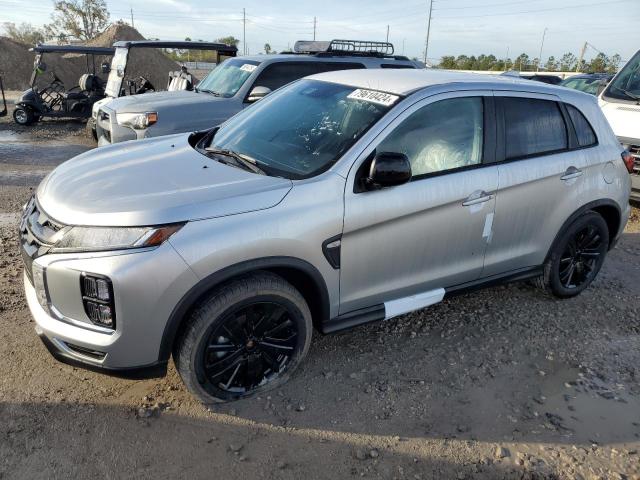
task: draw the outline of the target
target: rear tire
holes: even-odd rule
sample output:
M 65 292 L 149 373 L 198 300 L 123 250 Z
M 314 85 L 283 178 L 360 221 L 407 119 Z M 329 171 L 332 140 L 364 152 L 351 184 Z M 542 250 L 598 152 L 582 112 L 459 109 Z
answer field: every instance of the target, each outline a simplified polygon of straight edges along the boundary
M 312 327 L 311 314 L 304 298 L 293 286 L 277 275 L 266 272 L 261 272 L 234 280 L 216 289 L 192 314 L 174 349 L 174 360 L 178 371 L 185 384 L 192 394 L 205 404 L 225 402 L 248 397 L 277 387 L 285 383 L 307 353 L 311 341 Z
M 19 125 L 26 126 L 32 124 L 34 120 L 34 114 L 32 109 L 28 107 L 16 106 L 13 112 L 13 117 L 15 122 Z
M 597 275 L 604 261 L 609 245 L 609 236 L 608 227 L 602 216 L 595 212 L 589 211 L 576 219 L 561 235 L 551 251 L 547 260 L 544 265 L 544 273 L 534 281 L 537 286 L 560 298 L 569 298 L 579 294 L 590 285 Z

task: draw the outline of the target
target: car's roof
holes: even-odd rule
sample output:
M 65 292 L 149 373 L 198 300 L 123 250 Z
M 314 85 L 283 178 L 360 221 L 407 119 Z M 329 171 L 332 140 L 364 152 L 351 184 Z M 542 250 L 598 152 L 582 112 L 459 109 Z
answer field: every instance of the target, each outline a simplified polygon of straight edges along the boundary
M 358 88 L 363 88 L 387 92 L 399 95 L 406 95 L 418 90 L 437 85 L 456 84 L 463 86 L 486 89 L 511 87 L 520 87 L 515 89 L 533 92 L 550 93 L 557 93 L 558 89 L 551 85 L 510 76 L 467 73 L 443 70 L 431 69 L 359 69 L 357 70 L 346 70 L 316 74 L 306 78 L 342 84 Z

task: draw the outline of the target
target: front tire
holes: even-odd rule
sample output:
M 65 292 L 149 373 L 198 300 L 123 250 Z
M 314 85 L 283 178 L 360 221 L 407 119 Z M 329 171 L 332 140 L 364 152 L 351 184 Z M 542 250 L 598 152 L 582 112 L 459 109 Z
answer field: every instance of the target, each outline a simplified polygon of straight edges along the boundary
M 174 360 L 179 373 L 190 392 L 205 404 L 230 401 L 251 396 L 277 387 L 285 383 L 307 353 L 311 341 L 312 327 L 311 313 L 303 297 L 293 286 L 277 275 L 266 272 L 261 272 L 234 280 L 220 287 L 194 311 L 176 345 L 174 352 Z
M 595 212 L 589 211 L 577 218 L 562 234 L 554 246 L 544 267 L 544 275 L 537 280 L 539 286 L 560 298 L 569 298 L 579 294 L 590 285 L 597 275 L 604 261 L 609 245 L 609 234 L 608 227 L 602 216 Z
M 20 106 L 16 106 L 13 112 L 13 117 L 15 122 L 19 125 L 27 126 L 33 123 L 35 118 L 34 114 L 31 108 Z

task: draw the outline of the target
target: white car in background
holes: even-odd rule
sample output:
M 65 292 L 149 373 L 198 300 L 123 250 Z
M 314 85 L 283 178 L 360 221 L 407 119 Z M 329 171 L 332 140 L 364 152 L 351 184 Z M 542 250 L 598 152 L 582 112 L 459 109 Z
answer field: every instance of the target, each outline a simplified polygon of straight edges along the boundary
M 615 76 L 599 96 L 599 103 L 616 136 L 633 157 L 635 161 L 632 175 L 632 183 L 631 200 L 640 201 L 640 49 Z

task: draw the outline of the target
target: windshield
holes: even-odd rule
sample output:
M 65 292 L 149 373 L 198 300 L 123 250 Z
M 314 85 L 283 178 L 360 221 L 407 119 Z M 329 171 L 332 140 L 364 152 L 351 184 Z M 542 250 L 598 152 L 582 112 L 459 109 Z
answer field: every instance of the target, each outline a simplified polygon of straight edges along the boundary
M 617 99 L 631 101 L 636 101 L 640 100 L 640 51 L 638 51 L 616 76 L 609 85 L 603 96 L 609 99 Z
M 293 179 L 308 178 L 326 170 L 336 161 L 374 124 L 384 115 L 400 97 L 390 94 L 313 80 L 301 80 L 284 87 L 237 115 L 221 126 L 207 145 L 210 150 L 221 150 L 234 152 L 252 160 L 267 173 Z
M 119 96 L 122 82 L 124 77 L 126 66 L 128 53 L 128 49 L 119 47 L 117 47 L 111 63 L 111 68 L 105 90 L 106 96 L 117 98 Z
M 260 65 L 258 61 L 244 60 L 241 58 L 233 58 L 225 61 L 209 73 L 197 86 L 197 90 L 213 94 L 224 97 L 230 97 L 234 96 L 254 70 Z
M 560 85 L 594 95 L 597 94 L 600 83 L 605 78 L 598 78 L 594 77 L 592 78 L 570 78 L 563 81 Z

